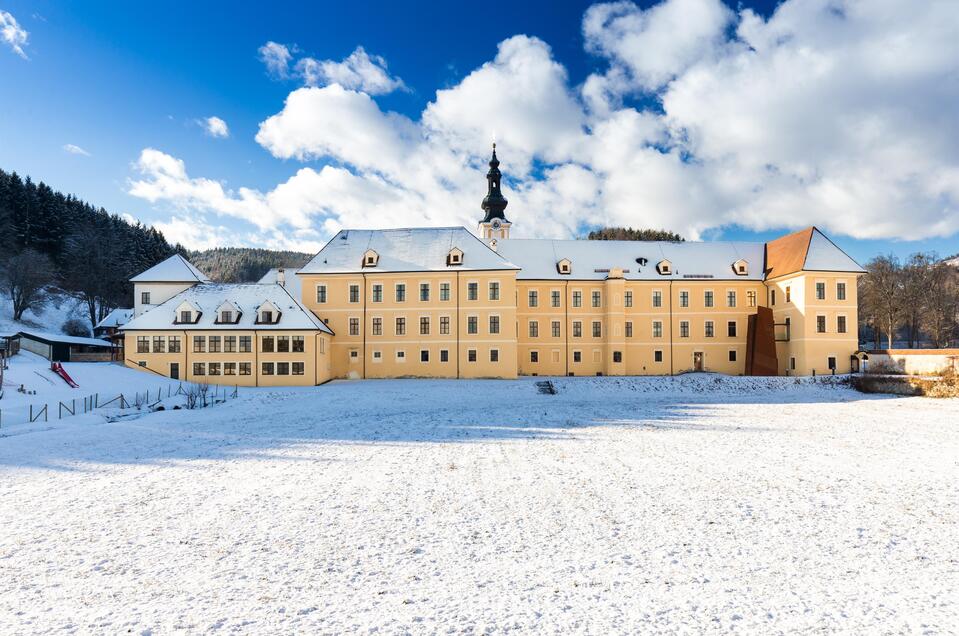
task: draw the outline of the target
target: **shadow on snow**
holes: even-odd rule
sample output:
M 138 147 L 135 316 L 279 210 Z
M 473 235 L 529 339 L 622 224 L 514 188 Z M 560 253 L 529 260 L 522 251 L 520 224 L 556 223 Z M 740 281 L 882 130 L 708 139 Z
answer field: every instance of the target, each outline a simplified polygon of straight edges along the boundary
M 138 414 L 109 424 L 99 417 L 71 424 L 28 431 L 0 439 L 0 466 L 44 468 L 58 470 L 96 470 L 96 465 L 269 457 L 292 461 L 325 461 L 314 452 L 317 444 L 348 444 L 467 443 L 498 440 L 576 440 L 595 433 L 602 434 L 600 427 L 630 427 L 646 431 L 687 431 L 693 433 L 757 434 L 770 428 L 738 425 L 733 411 L 721 410 L 722 405 L 770 404 L 770 417 L 776 417 L 773 406 L 872 399 L 843 389 L 811 390 L 800 388 L 775 392 L 697 391 L 680 384 L 683 391 L 670 391 L 668 378 L 626 382 L 612 378 L 554 378 L 560 393 L 548 396 L 537 392 L 535 382 L 543 378 L 524 378 L 516 381 L 394 380 L 331 383 L 319 388 L 249 389 L 235 401 L 201 410 Z M 310 453 L 297 456 L 297 447 L 314 447 Z

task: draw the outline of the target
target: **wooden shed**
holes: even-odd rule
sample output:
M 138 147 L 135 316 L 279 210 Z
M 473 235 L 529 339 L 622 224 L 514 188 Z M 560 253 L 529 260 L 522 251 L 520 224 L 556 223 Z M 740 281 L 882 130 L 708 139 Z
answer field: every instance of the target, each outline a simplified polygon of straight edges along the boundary
M 50 333 L 27 331 L 21 331 L 19 335 L 21 348 L 41 356 L 51 361 L 60 362 L 111 362 L 113 345 L 108 341 L 94 338 L 78 337 Z

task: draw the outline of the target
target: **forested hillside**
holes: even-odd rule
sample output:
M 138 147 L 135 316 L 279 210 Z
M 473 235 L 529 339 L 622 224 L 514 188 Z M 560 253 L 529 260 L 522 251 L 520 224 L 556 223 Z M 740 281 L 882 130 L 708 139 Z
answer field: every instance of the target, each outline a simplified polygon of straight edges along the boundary
M 212 279 L 219 282 L 257 282 L 269 269 L 278 267 L 295 268 L 303 267 L 313 254 L 288 251 L 279 251 L 251 248 L 215 248 L 207 250 L 189 253 L 187 257 L 192 263 Z
M 674 232 L 666 230 L 644 229 L 636 229 L 629 227 L 605 227 L 589 232 L 587 240 L 616 240 L 639 241 L 660 241 L 681 242 L 685 241 L 684 237 Z
M 128 281 L 131 276 L 150 267 L 178 251 L 186 253 L 182 247 L 169 244 L 159 231 L 138 223 L 131 223 L 119 216 L 53 189 L 43 183 L 0 170 L 0 269 L 6 272 L 3 282 L 9 287 L 11 276 L 30 270 L 33 285 L 43 281 L 43 287 L 55 286 L 86 302 L 91 322 L 97 322 L 111 307 L 131 305 L 133 288 Z

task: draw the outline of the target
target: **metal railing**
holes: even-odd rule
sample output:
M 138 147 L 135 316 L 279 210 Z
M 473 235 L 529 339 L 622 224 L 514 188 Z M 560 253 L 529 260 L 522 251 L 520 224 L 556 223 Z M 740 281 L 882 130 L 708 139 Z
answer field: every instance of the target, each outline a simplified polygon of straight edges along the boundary
M 94 393 L 81 398 L 75 398 L 65 401 L 56 401 L 57 419 L 61 420 L 67 417 L 84 414 L 113 405 L 122 410 L 133 408 L 139 409 L 146 408 L 152 409 L 164 399 L 168 399 L 179 395 L 188 396 L 193 392 L 198 396 L 191 408 L 202 408 L 238 398 L 238 386 L 232 386 L 189 384 L 186 389 L 181 382 L 175 390 L 169 385 L 157 389 L 155 393 L 151 390 L 129 394 L 121 393 L 101 403 L 100 393 Z M 50 406 L 55 402 L 21 405 L 15 408 L 0 409 L 0 430 L 6 425 L 17 423 L 35 423 L 39 421 L 48 422 L 51 416 Z M 22 413 L 27 417 L 12 421 L 11 411 Z M 209 387 L 213 387 L 212 394 Z

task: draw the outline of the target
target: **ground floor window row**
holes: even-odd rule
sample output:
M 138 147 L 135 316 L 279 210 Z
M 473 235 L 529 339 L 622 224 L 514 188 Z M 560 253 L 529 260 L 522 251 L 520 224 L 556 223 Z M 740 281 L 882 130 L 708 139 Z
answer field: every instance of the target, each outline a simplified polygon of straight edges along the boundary
M 252 353 L 252 336 L 204 336 L 192 336 L 192 352 L 197 353 Z M 260 336 L 261 343 L 260 351 L 267 353 L 305 353 L 305 336 Z M 181 336 L 137 336 L 137 353 L 181 353 Z
M 429 349 L 420 349 L 413 354 L 418 356 L 418 360 L 423 363 L 427 363 L 433 360 L 443 363 L 451 362 L 450 349 L 441 349 L 436 352 L 438 356 L 433 358 L 433 352 Z M 500 350 L 496 348 L 491 348 L 484 351 L 483 355 L 487 357 L 490 362 L 500 362 Z M 466 349 L 466 361 L 472 363 L 478 362 L 480 356 L 480 350 L 474 348 Z M 397 362 L 404 362 L 408 359 L 407 351 L 403 349 L 394 351 L 394 355 Z M 383 351 L 374 349 L 371 353 L 373 362 L 382 362 L 384 358 Z M 351 350 L 350 353 L 351 360 L 355 361 L 359 360 L 359 350 Z
M 194 376 L 245 375 L 252 375 L 252 362 L 226 362 L 222 363 L 212 362 L 194 362 L 192 368 Z M 305 375 L 305 362 L 262 362 L 260 370 L 263 376 L 272 376 Z

